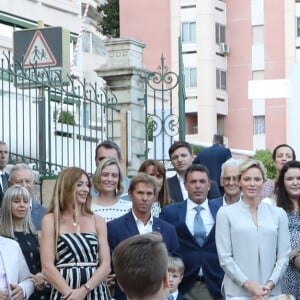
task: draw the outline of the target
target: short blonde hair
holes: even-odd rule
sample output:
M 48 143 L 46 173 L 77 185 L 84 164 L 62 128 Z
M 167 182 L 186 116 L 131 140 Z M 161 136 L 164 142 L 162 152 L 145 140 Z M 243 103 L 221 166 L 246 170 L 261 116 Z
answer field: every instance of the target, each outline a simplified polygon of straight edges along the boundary
M 178 257 L 173 257 L 169 256 L 168 263 L 168 272 L 177 272 L 181 275 L 185 274 L 184 273 L 185 267 L 183 261 Z
M 251 168 L 255 168 L 259 169 L 262 175 L 263 179 L 263 181 L 266 181 L 266 169 L 262 162 L 258 160 L 250 159 L 241 164 L 239 168 L 239 177 L 244 174 L 247 170 Z

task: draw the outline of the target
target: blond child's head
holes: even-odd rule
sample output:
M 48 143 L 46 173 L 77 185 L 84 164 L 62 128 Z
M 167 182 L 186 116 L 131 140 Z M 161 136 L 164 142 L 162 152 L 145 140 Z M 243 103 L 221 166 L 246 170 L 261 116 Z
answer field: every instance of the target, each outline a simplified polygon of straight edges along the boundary
M 168 266 L 169 283 L 170 287 L 170 293 L 171 293 L 175 292 L 178 288 L 179 285 L 182 280 L 184 273 L 184 269 L 185 269 L 183 261 L 180 258 L 176 257 L 169 257 Z
M 292 295 L 284 294 L 282 294 L 278 296 L 274 299 L 277 300 L 296 300 L 294 296 Z

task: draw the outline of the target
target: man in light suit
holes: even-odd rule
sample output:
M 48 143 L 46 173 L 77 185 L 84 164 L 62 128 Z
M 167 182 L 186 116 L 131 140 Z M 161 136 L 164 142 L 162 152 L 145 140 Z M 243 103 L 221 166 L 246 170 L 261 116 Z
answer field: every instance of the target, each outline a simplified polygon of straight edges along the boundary
M 154 231 L 160 232 L 169 254 L 174 256 L 178 256 L 178 238 L 174 226 L 164 221 L 152 216 L 151 209 L 153 203 L 155 199 L 156 189 L 156 184 L 153 178 L 147 174 L 143 173 L 140 173 L 132 179 L 129 188 L 128 193 L 132 201 L 132 211 L 121 217 L 107 223 L 108 236 L 108 240 L 111 251 L 111 253 L 120 242 L 134 235 L 148 233 Z M 116 285 L 115 300 L 126 300 L 125 294 Z
M 222 135 L 215 134 L 213 138 L 213 145 L 200 151 L 197 155 L 195 159 L 193 160 L 193 164 L 203 164 L 208 168 L 210 175 L 211 180 L 215 181 L 218 185 L 222 195 L 224 194 L 224 190 L 220 183 L 221 167 L 223 163 L 227 160 L 232 157 L 230 149 L 224 147 L 224 140 Z
M 5 169 L 7 166 L 8 161 L 9 157 L 9 152 L 8 147 L 6 143 L 2 141 L 0 141 L 0 207 L 1 209 L 1 205 L 3 197 L 3 196 L 8 186 L 8 182 L 9 174 L 5 172 Z
M 18 243 L 11 239 L 0 236 L 0 282 L 1 286 L 0 291 L 0 299 L 9 299 L 16 300 L 29 299 L 34 290 L 34 282 L 32 278 L 24 257 Z
M 21 164 L 17 164 L 11 169 L 10 174 L 9 181 L 9 185 L 13 185 L 15 184 L 20 185 L 26 188 L 28 191 L 31 197 L 30 205 L 31 211 L 31 218 L 32 222 L 35 227 L 36 231 L 41 229 L 41 222 L 43 217 L 46 212 L 46 208 L 41 205 L 35 200 L 36 196 L 35 194 L 34 196 L 34 175 L 32 169 L 27 165 L 23 163 L 19 163 Z
M 167 179 L 169 190 L 170 198 L 175 202 L 180 202 L 186 200 L 187 196 L 187 192 L 184 186 L 184 175 L 187 168 L 191 165 L 193 161 L 192 148 L 190 144 L 184 141 L 179 141 L 174 143 L 173 143 L 169 149 L 169 156 L 172 163 L 176 171 L 176 175 Z M 211 187 L 208 193 L 208 199 L 212 199 L 220 197 L 221 195 L 219 191 L 218 186 L 216 182 L 211 181 L 210 185 Z
M 170 206 L 164 207 L 160 217 L 164 220 L 175 226 L 179 241 L 179 248 L 185 267 L 184 277 L 179 287 L 179 291 L 183 293 L 187 298 L 194 300 L 204 299 L 211 300 L 222 298 L 221 290 L 221 286 L 224 273 L 219 264 L 215 240 L 215 223 L 217 211 L 222 205 L 221 201 L 208 200 L 207 195 L 210 188 L 210 182 L 207 168 L 202 165 L 191 165 L 186 171 L 184 181 L 185 187 L 188 193 L 188 199 Z M 199 223 L 201 219 L 201 227 Z

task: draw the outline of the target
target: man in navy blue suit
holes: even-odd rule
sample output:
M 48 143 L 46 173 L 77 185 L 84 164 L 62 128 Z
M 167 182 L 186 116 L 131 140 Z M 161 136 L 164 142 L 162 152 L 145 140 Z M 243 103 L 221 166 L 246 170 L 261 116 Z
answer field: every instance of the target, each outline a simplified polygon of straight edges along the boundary
M 184 182 L 185 187 L 188 193 L 188 199 L 170 206 L 164 207 L 160 217 L 164 220 L 174 225 L 176 230 L 179 241 L 179 250 L 185 266 L 184 278 L 179 286 L 179 291 L 186 295 L 188 299 L 197 300 L 201 299 L 212 300 L 222 298 L 221 287 L 224 273 L 219 264 L 215 240 L 215 223 L 217 211 L 222 205 L 222 201 L 208 201 L 207 196 L 210 186 L 209 173 L 206 167 L 202 165 L 192 165 L 186 170 Z
M 193 164 L 203 164 L 208 168 L 210 175 L 211 180 L 215 181 L 218 185 L 222 195 L 224 194 L 224 190 L 220 183 L 221 167 L 223 163 L 227 160 L 232 157 L 230 149 L 224 147 L 224 140 L 222 135 L 215 134 L 213 138 L 213 145 L 200 151 L 197 155 L 195 159 L 193 160 Z
M 154 231 L 159 232 L 162 236 L 165 244 L 168 251 L 169 255 L 177 256 L 179 255 L 178 248 L 179 247 L 177 235 L 174 226 L 158 218 L 152 217 L 151 210 L 152 205 L 155 200 L 156 190 L 156 183 L 152 177 L 144 173 L 140 173 L 132 179 L 129 188 L 128 193 L 132 201 L 132 211 L 126 214 L 121 217 L 107 223 L 108 239 L 111 253 L 120 242 L 134 235 L 148 233 Z M 126 296 L 116 284 L 114 299 L 119 300 L 126 300 Z
M 8 182 L 9 174 L 5 172 L 5 169 L 7 165 L 9 157 L 9 152 L 8 147 L 6 143 L 2 141 L 0 141 L 0 207 L 1 209 L 1 205 L 4 194 L 8 186 Z
M 178 141 L 173 143 L 169 149 L 169 156 L 172 163 L 177 173 L 174 176 L 167 179 L 169 190 L 170 198 L 175 202 L 180 202 L 186 200 L 187 196 L 187 192 L 184 186 L 184 176 L 185 172 L 190 165 L 192 165 L 193 157 L 192 148 L 190 144 L 184 141 Z M 218 186 L 216 182 L 211 181 L 210 189 L 208 193 L 208 198 L 210 199 L 217 198 L 221 196 Z

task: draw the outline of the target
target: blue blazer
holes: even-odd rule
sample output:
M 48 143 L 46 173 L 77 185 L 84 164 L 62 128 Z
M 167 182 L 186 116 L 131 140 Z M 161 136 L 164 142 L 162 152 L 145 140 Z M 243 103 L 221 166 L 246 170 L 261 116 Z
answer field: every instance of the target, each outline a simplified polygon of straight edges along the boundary
M 216 181 L 218 185 L 219 186 L 220 186 L 220 182 L 221 168 L 222 164 L 227 160 L 232 157 L 231 151 L 227 148 L 221 145 L 217 144 L 213 144 L 212 146 L 204 149 L 199 152 L 193 162 L 193 164 L 201 164 L 205 165 L 208 169 L 210 173 L 210 176 L 211 180 Z
M 167 181 L 169 190 L 170 198 L 175 202 L 180 202 L 185 200 L 183 197 L 179 182 L 176 174 L 175 176 L 168 178 Z M 216 182 L 212 181 L 211 182 L 211 187 L 208 193 L 208 199 L 212 199 L 216 198 L 221 197 L 220 191 Z
M 2 201 L 4 194 L 3 190 L 2 189 L 1 184 L 0 186 L 0 209 L 1 207 Z M 5 177 L 7 182 L 8 182 L 9 176 L 9 174 L 5 172 L 4 175 Z
M 118 244 L 125 239 L 135 235 L 139 235 L 139 232 L 134 218 L 132 212 L 130 212 L 120 217 L 107 223 L 108 239 L 109 244 L 111 253 Z M 158 218 L 153 217 L 153 231 L 159 232 L 162 236 L 169 254 L 173 256 L 178 256 L 180 255 L 178 250 L 179 246 L 177 235 L 174 226 Z M 117 300 L 126 300 L 127 298 L 116 283 L 115 293 L 114 298 Z
M 31 217 L 32 222 L 35 227 L 36 230 L 41 230 L 41 225 L 42 219 L 45 214 L 47 210 L 44 206 L 40 205 L 39 203 L 34 200 L 32 200 Z
M 215 298 L 222 298 L 221 290 L 221 286 L 224 274 L 223 270 L 221 268 L 219 263 L 215 240 L 215 224 L 208 235 L 202 247 L 200 247 L 186 225 L 185 221 L 187 209 L 187 202 L 183 201 L 170 206 L 163 207 L 160 218 L 174 225 L 179 239 L 179 250 L 185 266 L 184 278 L 179 286 L 179 291 L 184 294 L 189 291 L 195 283 L 201 266 L 202 267 L 203 275 L 207 286 L 211 294 Z M 218 210 L 221 206 L 221 202 L 212 201 L 208 201 L 209 208 L 214 219 L 216 220 L 216 215 Z

